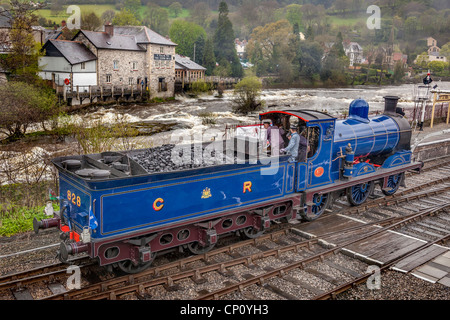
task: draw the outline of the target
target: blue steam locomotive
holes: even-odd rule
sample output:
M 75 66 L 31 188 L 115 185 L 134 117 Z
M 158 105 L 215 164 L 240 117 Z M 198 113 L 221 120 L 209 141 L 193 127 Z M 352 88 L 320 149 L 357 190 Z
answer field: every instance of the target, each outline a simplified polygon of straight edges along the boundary
M 412 161 L 412 154 L 410 150 L 411 130 L 409 122 L 396 112 L 398 97 L 385 97 L 385 111 L 380 115 L 369 117 L 369 107 L 366 101 L 358 98 L 350 104 L 348 118 L 341 121 L 325 113 L 311 110 L 271 111 L 260 114 L 260 120 L 269 119 L 274 123 L 285 128 L 293 123 L 302 129 L 310 147 L 306 159 L 290 162 L 287 155 L 259 155 L 255 160 L 251 157 L 253 145 L 259 148 L 260 141 L 238 138 L 203 143 L 203 150 L 231 150 L 236 159 L 204 167 L 185 167 L 181 170 L 165 172 L 149 172 L 134 156 L 143 150 L 62 157 L 51 160 L 59 172 L 59 193 L 60 211 L 51 218 L 34 222 L 34 230 L 58 227 L 62 230 L 59 258 L 66 262 L 75 254 L 84 252 L 103 266 L 116 267 L 127 273 L 135 273 L 149 267 L 156 254 L 175 248 L 187 249 L 196 254 L 207 252 L 217 243 L 218 236 L 233 232 L 249 238 L 259 237 L 270 225 L 271 221 L 283 219 L 302 219 L 310 221 L 319 217 L 332 203 L 334 199 L 346 195 L 351 205 L 359 205 L 366 201 L 377 184 L 385 195 L 393 195 L 404 182 L 404 175 L 407 170 L 420 170 L 422 163 Z M 182 153 L 177 151 L 171 154 L 176 156 Z

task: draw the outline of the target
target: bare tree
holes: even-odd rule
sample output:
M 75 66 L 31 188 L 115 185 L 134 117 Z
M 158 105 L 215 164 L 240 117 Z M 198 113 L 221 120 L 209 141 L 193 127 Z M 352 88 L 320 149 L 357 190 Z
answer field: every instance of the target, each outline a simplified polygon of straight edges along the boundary
M 104 11 L 101 17 L 103 24 L 110 23 L 112 22 L 115 16 L 115 11 L 113 10 L 107 10 L 105 11 Z
M 102 23 L 101 19 L 93 12 L 89 12 L 91 13 L 86 13 L 82 14 L 81 21 L 81 25 L 82 29 L 87 30 L 94 31 L 98 31 L 101 29 Z
M 3 101 L 0 105 L 0 131 L 10 138 L 16 139 L 24 136 L 28 128 L 33 124 L 42 122 L 59 113 L 59 109 L 55 95 L 49 89 L 40 88 L 24 82 L 20 82 L 10 81 L 0 87 L 0 101 Z

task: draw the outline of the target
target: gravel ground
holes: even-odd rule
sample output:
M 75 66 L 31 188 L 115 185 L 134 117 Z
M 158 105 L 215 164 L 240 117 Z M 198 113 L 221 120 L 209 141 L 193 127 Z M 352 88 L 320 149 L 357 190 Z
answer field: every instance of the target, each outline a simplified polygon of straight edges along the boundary
M 437 284 L 432 284 L 412 276 L 392 271 L 388 271 L 381 276 L 381 290 L 369 290 L 364 283 L 343 294 L 338 295 L 337 299 L 344 300 L 407 300 L 411 299 L 430 300 L 448 300 L 450 296 L 450 288 Z M 191 299 L 202 293 L 202 290 L 212 291 L 223 286 L 246 278 L 250 275 L 255 276 L 263 273 L 262 268 L 276 268 L 285 263 L 281 261 L 298 260 L 298 254 L 288 252 L 283 254 L 278 258 L 270 257 L 259 260 L 248 266 L 241 265 L 229 269 L 235 274 L 231 278 L 224 276 L 217 272 L 210 272 L 202 276 L 206 281 L 200 285 L 196 285 L 192 279 L 183 280 L 176 283 L 179 290 L 173 292 L 162 287 L 153 288 L 143 293 L 142 297 L 146 299 Z M 254 285 L 245 289 L 241 292 L 232 293 L 222 298 L 235 300 L 254 299 L 270 299 L 283 300 L 286 298 L 280 296 L 268 289 L 269 284 L 301 299 L 311 299 L 315 294 L 285 279 L 274 278 L 267 281 L 267 286 Z M 9 238 L 0 238 L 0 256 L 23 250 L 58 243 L 58 232 L 45 231 L 36 236 L 33 232 L 26 233 Z M 20 271 L 55 262 L 55 247 L 31 253 L 0 259 L 0 275 Z M 326 291 L 332 289 L 333 285 L 317 276 L 300 269 L 296 269 L 286 274 L 305 282 L 316 288 Z M 367 264 L 343 255 L 339 254 L 326 257 L 332 262 L 353 270 L 361 274 L 366 272 Z M 349 280 L 344 272 L 326 266 L 313 263 L 306 266 L 325 273 L 341 282 Z M 245 246 L 234 250 L 243 256 L 260 251 L 252 246 Z M 155 266 L 170 262 L 176 254 L 172 253 L 155 260 Z M 35 297 L 48 293 L 46 288 L 31 287 L 30 291 Z M 276 247 L 275 242 L 268 240 L 263 240 L 257 246 L 269 248 Z M 281 236 L 274 241 L 292 242 L 291 238 L 297 236 L 290 234 Z M 222 254 L 214 257 L 214 261 L 225 261 L 230 259 L 229 255 Z M 450 222 L 436 217 L 430 217 L 429 219 L 447 226 Z M 308 254 L 325 250 L 317 245 L 308 250 Z M 186 267 L 201 266 L 205 265 L 203 261 L 195 261 Z M 163 273 L 172 274 L 178 272 L 177 267 Z M 135 295 L 124 296 L 123 299 L 137 299 Z M 12 297 L 1 297 L 0 299 L 8 299 Z
M 433 284 L 420 279 L 408 274 L 404 274 L 390 270 L 381 274 L 381 290 L 371 290 L 367 288 L 366 284 L 359 285 L 337 296 L 338 300 L 450 300 L 450 288 L 439 284 Z
M 56 257 L 56 251 L 58 246 L 49 248 L 28 253 L 0 258 L 0 276 L 12 273 L 23 271 L 44 265 L 55 263 L 59 261 Z M 6 256 L 14 253 L 31 249 L 55 244 L 59 244 L 59 232 L 46 231 L 36 235 L 32 232 L 23 233 L 9 238 L 5 237 L 0 237 L 0 256 Z

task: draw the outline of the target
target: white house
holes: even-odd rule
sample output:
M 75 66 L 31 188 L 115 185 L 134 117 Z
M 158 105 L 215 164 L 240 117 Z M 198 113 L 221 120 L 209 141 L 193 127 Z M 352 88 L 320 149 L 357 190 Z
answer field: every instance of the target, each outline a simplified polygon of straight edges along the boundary
M 74 89 L 79 85 L 79 90 L 83 91 L 88 90 L 88 85 L 97 85 L 97 71 L 96 63 L 97 57 L 80 42 L 61 40 L 48 40 L 43 47 L 47 54 L 39 59 L 39 65 L 42 71 L 39 74 L 40 77 L 47 80 L 51 80 L 58 85 L 65 85 Z
M 352 66 L 355 64 L 361 64 L 363 60 L 363 48 L 356 42 L 348 42 L 350 43 L 343 42 L 343 45 L 346 56 L 349 58 L 350 62 L 350 66 Z
M 239 58 L 243 59 L 246 51 L 246 47 L 248 43 L 248 41 L 244 39 L 245 40 L 240 41 L 237 37 L 235 40 L 235 46 L 237 54 Z

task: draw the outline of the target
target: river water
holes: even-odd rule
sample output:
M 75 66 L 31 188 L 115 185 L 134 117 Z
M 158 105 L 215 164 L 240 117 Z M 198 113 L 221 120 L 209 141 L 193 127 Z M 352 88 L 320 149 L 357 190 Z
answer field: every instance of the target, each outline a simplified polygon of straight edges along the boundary
M 214 129 L 221 134 L 227 126 L 241 124 L 253 124 L 258 122 L 258 112 L 247 115 L 237 115 L 232 112 L 233 91 L 225 91 L 223 98 L 218 98 L 213 95 L 204 95 L 197 98 L 192 98 L 184 96 L 176 96 L 176 100 L 170 103 L 152 104 L 133 104 L 117 107 L 112 106 L 106 107 L 90 108 L 64 118 L 65 122 L 77 122 L 85 126 L 89 126 L 99 121 L 103 124 L 112 124 L 121 121 L 145 130 L 157 126 L 157 133 L 149 135 L 144 135 L 129 139 L 126 146 L 120 142 L 112 147 L 113 150 L 138 149 L 153 147 L 177 142 L 173 140 L 175 131 L 184 137 L 183 143 L 190 142 L 207 141 L 209 133 Z M 361 86 L 350 88 L 341 88 L 327 89 L 323 88 L 307 89 L 267 89 L 262 91 L 261 97 L 265 110 L 292 110 L 309 109 L 327 112 L 334 116 L 338 117 L 348 110 L 349 104 L 355 99 L 362 98 L 368 102 L 370 112 L 382 111 L 384 107 L 384 96 L 400 96 L 399 106 L 411 110 L 414 106 L 414 98 L 417 86 L 410 84 L 396 86 Z M 14 151 L 0 151 L 0 184 L 11 183 L 25 180 L 22 173 L 24 169 L 16 170 L 21 167 L 36 172 L 37 180 L 42 170 L 49 171 L 49 167 L 44 159 L 52 158 L 58 155 L 70 155 L 81 152 L 73 138 L 67 137 L 65 142 L 57 143 L 52 138 L 41 141 L 34 141 L 26 150 L 19 147 Z M 435 81 L 439 89 L 450 90 L 450 82 L 443 82 Z M 32 130 L 41 130 L 40 126 L 36 125 Z M 15 177 L 11 178 L 8 173 L 15 172 Z
M 132 123 L 176 123 L 175 129 L 180 129 L 184 134 L 193 136 L 210 128 L 222 129 L 227 125 L 256 123 L 258 119 L 258 112 L 245 116 L 232 114 L 232 91 L 226 91 L 224 97 L 220 99 L 212 95 L 204 95 L 197 98 L 191 98 L 184 96 L 176 96 L 176 101 L 168 104 L 148 105 L 131 105 L 125 108 L 116 109 L 112 108 L 100 108 L 88 114 L 80 114 L 76 115 L 78 121 L 86 121 L 86 119 L 100 120 L 104 123 L 112 123 L 119 117 L 124 121 Z M 384 96 L 400 96 L 399 107 L 411 110 L 414 106 L 414 98 L 417 93 L 417 85 L 408 84 L 397 86 L 360 86 L 349 88 L 339 88 L 327 89 L 323 88 L 305 89 L 267 89 L 262 91 L 261 99 L 264 103 L 265 110 L 294 110 L 309 109 L 327 112 L 336 117 L 347 111 L 350 103 L 355 99 L 362 98 L 368 102 L 370 112 L 382 111 L 384 107 Z M 169 143 L 170 132 L 162 132 L 146 138 L 147 146 Z M 432 84 L 437 84 L 440 90 L 450 90 L 450 82 L 443 82 L 437 81 Z M 204 115 L 207 115 L 214 120 L 205 124 Z

